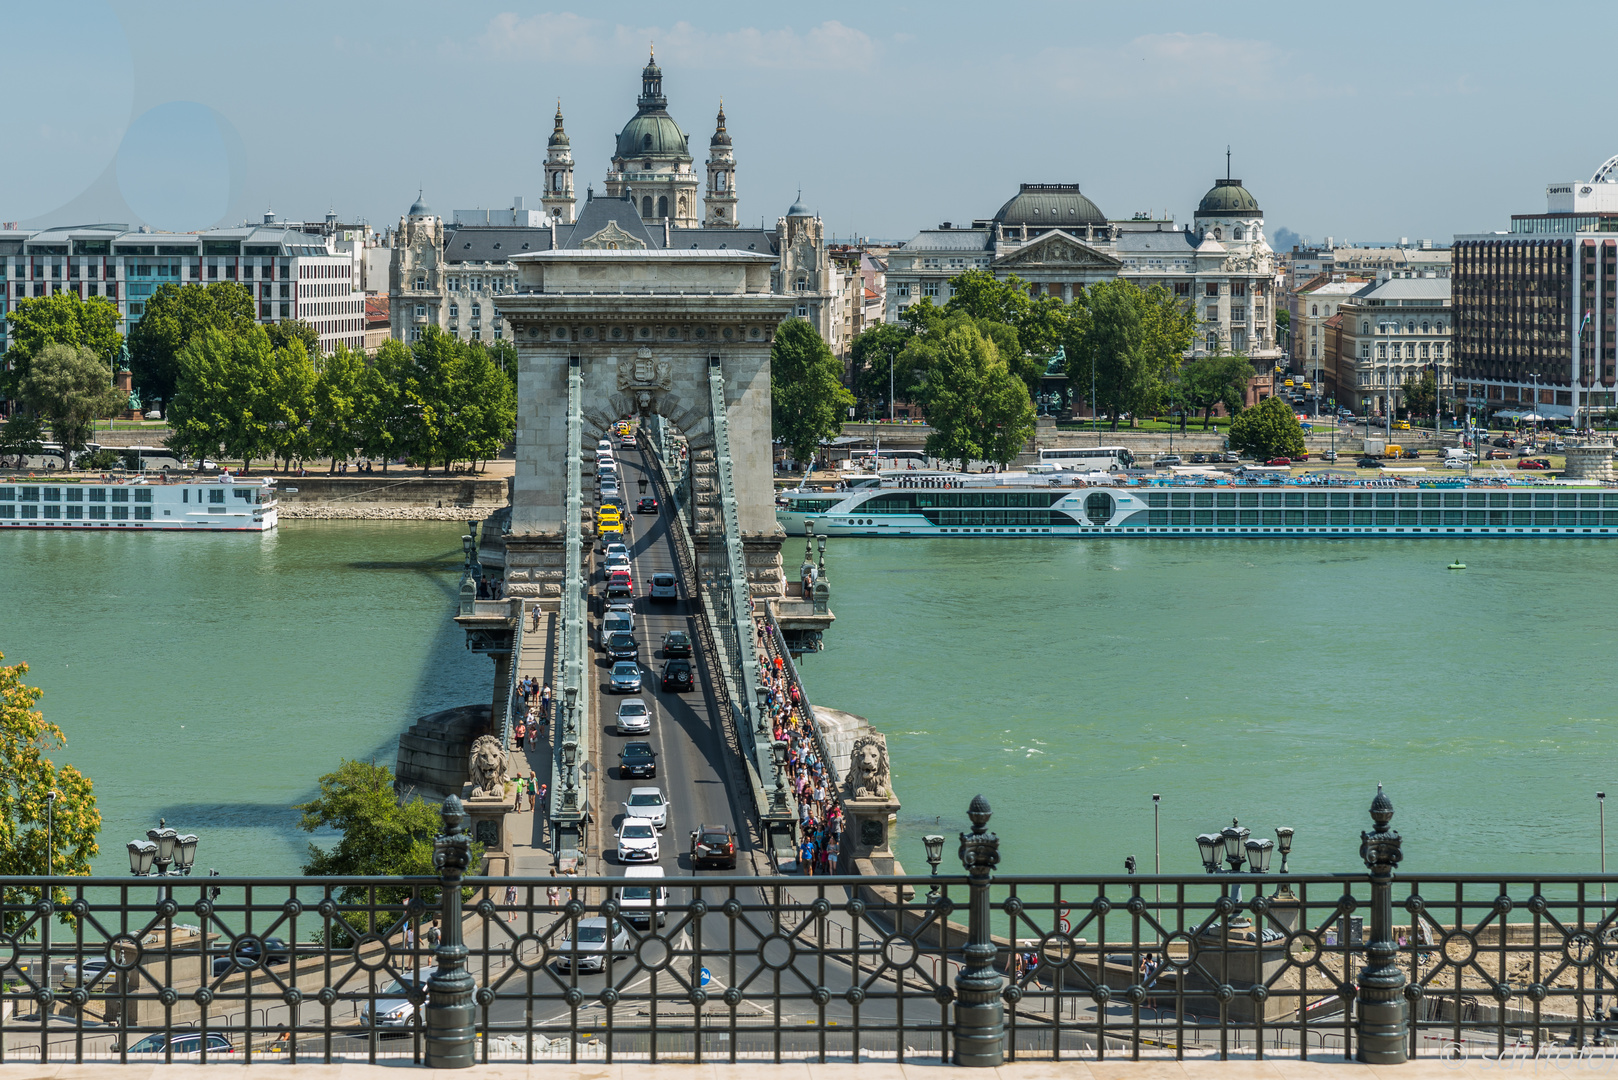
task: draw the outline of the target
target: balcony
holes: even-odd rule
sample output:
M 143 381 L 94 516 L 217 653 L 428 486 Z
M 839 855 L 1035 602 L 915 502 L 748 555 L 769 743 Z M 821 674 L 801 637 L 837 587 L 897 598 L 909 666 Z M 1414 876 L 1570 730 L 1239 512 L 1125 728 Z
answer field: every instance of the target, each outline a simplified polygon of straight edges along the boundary
M 425 325 L 429 322 L 429 316 L 424 313 L 416 313 L 411 316 L 413 324 L 420 326 Z

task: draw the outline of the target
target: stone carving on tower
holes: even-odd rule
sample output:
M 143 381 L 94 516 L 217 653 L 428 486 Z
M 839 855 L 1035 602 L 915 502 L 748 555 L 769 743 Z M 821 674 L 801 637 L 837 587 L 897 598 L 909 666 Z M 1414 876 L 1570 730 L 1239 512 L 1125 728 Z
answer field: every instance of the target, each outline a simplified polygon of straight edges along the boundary
M 704 202 L 704 225 L 708 227 L 736 227 L 738 223 L 735 183 L 735 162 L 731 138 L 726 129 L 726 118 L 721 100 L 715 133 L 710 142 L 710 154 L 707 164 L 707 186 Z
M 553 132 L 549 138 L 545 168 L 545 191 L 541 201 L 546 212 L 557 224 L 572 224 L 575 219 L 574 207 L 575 203 L 573 174 L 574 162 L 571 154 L 570 141 L 564 129 L 561 105 L 558 99 Z
M 695 228 L 701 225 L 695 211 L 698 182 L 687 137 L 669 114 L 662 88 L 662 74 L 653 54 L 643 71 L 643 84 L 636 114 L 619 133 L 606 184 L 608 196 L 617 198 L 632 190 L 642 221 L 650 225 L 667 219 L 676 228 Z

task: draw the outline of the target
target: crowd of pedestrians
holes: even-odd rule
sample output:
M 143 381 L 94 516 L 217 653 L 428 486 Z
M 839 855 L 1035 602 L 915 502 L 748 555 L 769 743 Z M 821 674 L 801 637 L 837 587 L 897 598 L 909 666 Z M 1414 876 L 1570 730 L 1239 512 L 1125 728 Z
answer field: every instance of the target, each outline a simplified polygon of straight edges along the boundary
M 776 651 L 773 633 L 762 619 L 756 622 L 761 665 L 774 741 L 787 742 L 787 782 L 797 800 L 799 823 L 798 858 L 799 872 L 806 875 L 825 874 L 835 871 L 843 825 L 842 811 L 827 763 L 822 760 L 809 718 L 805 714 L 798 686 L 787 677 L 783 661 Z
M 544 730 L 550 719 L 553 696 L 551 688 L 548 684 L 541 686 L 536 678 L 529 676 L 517 682 L 517 690 L 522 702 L 523 710 L 514 728 L 515 749 L 531 751 L 539 747 Z

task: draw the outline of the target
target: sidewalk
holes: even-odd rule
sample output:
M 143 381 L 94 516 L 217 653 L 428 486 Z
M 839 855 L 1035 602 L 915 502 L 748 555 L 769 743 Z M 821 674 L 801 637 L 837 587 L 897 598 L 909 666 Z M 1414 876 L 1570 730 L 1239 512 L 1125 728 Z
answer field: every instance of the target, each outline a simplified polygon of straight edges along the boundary
M 558 613 L 530 602 L 524 604 L 522 650 L 516 673 L 518 681 L 531 677 L 541 686 L 552 685 L 551 723 L 544 726 L 538 739 L 529 739 L 533 749 L 508 749 L 508 774 L 534 775 L 536 783 L 554 788 L 552 777 L 552 728 L 561 705 L 561 690 L 555 679 Z M 513 851 L 511 870 L 513 876 L 545 876 L 551 872 L 553 862 L 548 831 L 548 804 L 540 801 L 531 813 L 525 798 L 523 810 L 508 815 Z M 539 612 L 538 630 L 534 629 L 534 613 Z

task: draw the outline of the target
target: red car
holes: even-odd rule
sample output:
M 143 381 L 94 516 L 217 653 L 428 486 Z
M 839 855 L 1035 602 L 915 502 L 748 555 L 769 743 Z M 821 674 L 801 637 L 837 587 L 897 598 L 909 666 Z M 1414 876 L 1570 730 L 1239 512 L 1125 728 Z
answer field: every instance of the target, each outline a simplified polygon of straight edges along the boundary
M 1548 459 L 1525 459 L 1518 460 L 1517 468 L 1525 470 L 1547 470 L 1551 467 Z
M 1293 461 L 1287 457 L 1277 457 L 1269 460 L 1265 463 L 1267 466 L 1278 467 L 1290 467 Z

